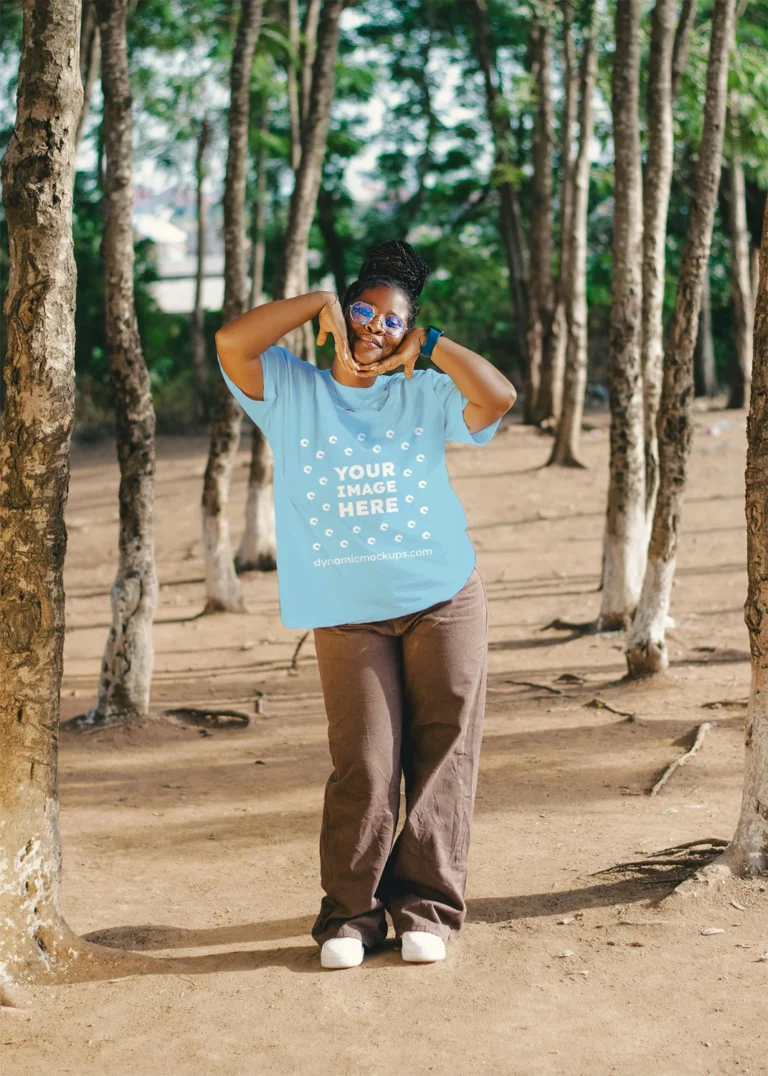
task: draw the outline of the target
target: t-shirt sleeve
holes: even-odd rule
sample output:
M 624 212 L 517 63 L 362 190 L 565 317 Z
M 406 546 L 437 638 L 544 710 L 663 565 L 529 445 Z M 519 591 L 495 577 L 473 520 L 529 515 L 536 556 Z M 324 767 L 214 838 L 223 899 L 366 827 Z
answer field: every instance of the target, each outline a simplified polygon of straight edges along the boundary
M 481 446 L 487 444 L 492 438 L 499 426 L 501 417 L 482 430 L 472 433 L 467 426 L 463 411 L 469 401 L 460 391 L 458 387 L 450 376 L 442 372 L 430 369 L 428 371 L 435 395 L 445 414 L 445 440 L 461 442 Z
M 264 390 L 264 400 L 254 400 L 243 392 L 226 373 L 217 354 L 222 375 L 231 393 L 251 420 L 261 428 L 268 438 L 273 431 L 277 412 L 283 403 L 288 403 L 295 372 L 294 363 L 302 363 L 301 359 L 285 348 L 275 345 L 267 348 L 260 356 L 262 365 Z

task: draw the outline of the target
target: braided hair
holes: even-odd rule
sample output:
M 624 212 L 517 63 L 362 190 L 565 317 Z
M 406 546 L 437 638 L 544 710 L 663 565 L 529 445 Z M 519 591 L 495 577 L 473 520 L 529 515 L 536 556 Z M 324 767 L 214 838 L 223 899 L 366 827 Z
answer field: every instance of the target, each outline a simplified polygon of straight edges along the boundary
M 402 240 L 392 240 L 378 245 L 372 250 L 360 269 L 358 279 L 349 285 L 342 300 L 342 309 L 345 315 L 348 309 L 367 288 L 382 285 L 398 289 L 405 295 L 408 305 L 408 331 L 412 328 L 420 309 L 417 301 L 430 272 L 429 267 L 410 244 Z

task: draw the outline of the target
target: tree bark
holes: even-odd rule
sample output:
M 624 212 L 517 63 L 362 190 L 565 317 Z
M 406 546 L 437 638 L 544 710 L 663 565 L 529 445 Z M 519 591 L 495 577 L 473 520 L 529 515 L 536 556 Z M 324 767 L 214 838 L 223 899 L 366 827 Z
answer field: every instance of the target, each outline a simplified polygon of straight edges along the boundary
M 745 605 L 745 620 L 749 634 L 751 657 L 751 685 L 746 724 L 746 766 L 740 815 L 733 838 L 721 856 L 698 874 L 709 880 L 731 875 L 762 875 L 768 868 L 768 697 L 768 203 L 766 203 L 760 258 L 759 284 L 757 292 L 750 408 L 747 424 L 746 496 L 748 594 Z
M 695 395 L 712 398 L 717 394 L 717 387 L 711 313 L 711 296 L 708 266 L 703 275 L 701 300 L 694 360 L 694 371 Z
M 574 43 L 572 30 L 573 12 L 571 0 L 563 0 L 563 81 L 564 103 L 561 119 L 560 140 L 560 173 L 559 188 L 560 218 L 558 262 L 551 332 L 545 340 L 544 368 L 545 372 L 542 389 L 542 424 L 548 424 L 549 420 L 557 428 L 562 414 L 564 387 L 564 375 L 568 337 L 568 327 L 566 309 L 566 282 L 570 279 L 569 266 L 573 224 L 574 174 L 575 163 L 572 152 L 572 143 L 578 108 L 578 81 Z
M 301 70 L 301 98 L 297 78 L 296 64 L 289 58 L 286 68 L 289 106 L 291 149 L 291 166 L 294 173 L 294 189 L 297 183 L 309 115 L 309 106 L 311 101 L 312 69 L 308 73 L 304 65 Z M 288 0 L 288 21 L 289 39 L 296 53 L 312 66 L 316 52 L 316 38 L 319 12 L 308 9 L 303 36 L 300 34 L 298 0 Z M 286 345 L 299 357 L 316 365 L 314 335 L 311 323 L 306 323 L 287 336 Z M 292 295 L 303 294 L 309 291 L 307 252 L 306 247 L 302 258 L 296 253 L 297 264 L 290 269 L 294 278 Z M 252 471 L 260 474 L 262 467 L 254 464 Z M 300 36 L 305 37 L 300 48 Z M 288 297 L 276 294 L 275 298 Z M 315 35 L 308 40 L 307 34 Z M 309 232 L 307 228 L 307 244 Z
M 250 75 L 254 52 L 260 29 L 263 0 L 242 0 L 231 68 L 231 95 L 228 119 L 229 137 L 224 198 L 225 289 L 222 319 L 225 324 L 245 311 L 248 294 L 244 243 L 245 235 L 244 212 L 248 140 Z M 227 513 L 232 468 L 239 444 L 242 410 L 220 377 L 217 388 L 215 412 L 211 427 L 209 455 L 205 474 L 202 501 L 203 542 L 206 588 L 205 613 L 222 611 L 245 612 L 241 585 L 235 570 Z
M 641 257 L 642 225 L 642 185 L 639 132 L 640 0 L 627 0 L 616 5 L 616 42 L 612 81 L 612 104 L 615 166 L 610 341 L 610 474 L 605 534 L 602 602 L 599 623 L 603 631 L 628 627 L 637 603 L 644 573 L 646 549 L 645 498 L 644 419 L 642 382 Z
M 287 95 L 289 108 L 291 157 L 291 167 L 294 173 L 298 172 L 301 156 L 302 139 L 301 132 L 302 124 L 300 111 L 296 64 L 290 52 L 286 64 L 287 86 Z M 299 21 L 298 0 L 288 0 L 288 36 L 293 52 L 298 55 L 300 34 Z
M 697 0 L 683 0 L 680 11 L 673 49 L 671 91 L 672 101 L 676 100 L 679 94 L 688 54 L 691 34 L 697 10 Z
M 663 358 L 663 312 L 667 223 L 674 154 L 672 79 L 672 67 L 675 42 L 676 0 L 657 0 L 652 15 L 647 98 L 647 161 L 644 184 L 642 278 L 642 364 L 644 385 L 645 493 L 647 527 L 651 526 L 658 482 L 658 447 L 656 421 L 661 393 Z
M 553 366 L 552 335 L 554 311 L 554 292 L 552 274 L 552 238 L 554 226 L 553 201 L 553 120 L 551 59 L 551 22 L 553 15 L 551 0 L 547 0 L 541 10 L 541 17 L 532 28 L 533 66 L 536 95 L 533 140 L 533 176 L 530 226 L 529 231 L 530 253 L 530 278 L 528 330 L 528 362 L 529 382 L 525 395 L 526 421 L 539 424 L 553 418 Z
M 566 345 L 563 406 L 549 465 L 581 467 L 578 454 L 583 412 L 588 360 L 587 352 L 588 336 L 586 282 L 588 201 L 590 173 L 590 151 L 594 126 L 593 106 L 597 72 L 596 22 L 595 5 L 592 1 L 589 11 L 589 22 L 586 28 L 579 81 L 579 147 L 573 177 L 572 216 L 569 253 L 562 282 L 566 317 Z
M 509 116 L 500 85 L 490 30 L 487 4 L 486 0 L 474 0 L 474 45 L 479 65 L 484 77 L 487 111 L 494 142 L 494 166 L 491 183 L 499 190 L 500 210 L 500 230 L 508 271 L 508 280 L 512 305 L 515 315 L 520 364 L 527 374 L 529 364 L 527 347 L 529 255 L 516 188 L 513 180 L 514 158 Z
M 730 366 L 730 391 L 728 407 L 741 409 L 748 405 L 750 393 L 754 320 L 749 243 L 749 234 L 747 228 L 744 174 L 741 162 L 736 156 L 727 168 L 728 190 L 727 214 L 730 250 L 729 261 L 734 337 Z
M 206 174 L 205 157 L 211 135 L 211 124 L 207 114 L 202 119 L 198 136 L 196 160 L 197 258 L 194 308 L 192 320 L 192 344 L 196 418 L 200 423 L 207 419 L 211 388 L 207 356 L 205 333 L 205 314 L 203 296 L 205 269 L 207 218 L 207 211 L 204 188 Z
M 658 426 L 660 481 L 648 554 L 648 563 L 637 613 L 625 646 L 629 674 L 633 676 L 650 675 L 664 670 L 668 664 L 665 629 L 675 568 L 676 552 L 691 444 L 693 385 L 693 355 L 700 308 L 702 282 L 708 264 L 721 166 L 725 116 L 729 52 L 732 40 L 734 0 L 714 0 L 703 128 L 690 215 L 690 223 L 681 258 L 675 309 L 664 357 L 664 375 Z
M 267 133 L 269 113 L 265 102 L 262 111 L 259 128 L 259 140 L 256 159 L 257 187 L 255 200 L 252 210 L 252 226 L 251 281 L 249 307 L 252 308 L 264 301 L 265 224 L 266 210 L 267 187 L 265 138 Z
M 318 201 L 318 223 L 323 236 L 330 269 L 333 274 L 336 291 L 339 296 L 343 296 L 347 286 L 343 241 L 339 238 L 336 228 L 336 212 L 335 201 L 333 192 L 321 186 Z
M 83 0 L 80 46 L 80 70 L 84 88 L 83 101 L 77 125 L 75 140 L 76 152 L 81 143 L 90 108 L 93 88 L 99 71 L 100 55 L 100 32 L 95 11 L 95 0 Z
M 76 127 L 83 95 L 78 59 L 80 16 L 79 0 L 25 0 L 23 33 L 15 127 L 2 164 L 2 186 L 9 241 L 9 279 L 4 308 L 7 326 L 6 401 L 0 437 L 0 824 L 0 1004 L 13 1001 L 6 990 L 12 983 L 43 977 L 69 957 L 73 936 L 63 920 L 59 898 L 61 858 L 57 778 L 57 749 L 65 617 L 63 570 L 67 539 L 64 517 L 69 481 L 69 454 L 74 415 L 74 320 L 76 273 L 72 241 L 72 212 Z
M 300 112 L 303 129 L 310 111 L 313 69 L 316 54 L 318 26 L 321 4 L 321 0 L 307 0 L 300 47 L 301 81 Z
M 132 97 L 128 70 L 126 35 L 126 0 L 102 0 L 97 7 L 103 55 L 102 72 L 106 158 L 103 251 L 107 348 L 114 391 L 118 459 L 120 464 L 118 569 L 111 591 L 112 623 L 104 650 L 97 699 L 85 719 L 85 723 L 127 723 L 148 717 L 154 657 L 152 626 L 158 594 L 154 557 L 155 416 L 148 374 L 141 349 L 134 304 L 133 169 Z

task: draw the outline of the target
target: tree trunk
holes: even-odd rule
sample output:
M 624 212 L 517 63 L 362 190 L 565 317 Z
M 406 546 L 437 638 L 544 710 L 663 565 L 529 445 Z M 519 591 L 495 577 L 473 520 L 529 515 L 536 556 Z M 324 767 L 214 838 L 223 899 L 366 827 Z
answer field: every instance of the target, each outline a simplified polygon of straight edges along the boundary
M 708 264 L 721 167 L 729 55 L 732 38 L 734 0 L 714 0 L 702 137 L 699 149 L 694 195 L 690 206 L 690 221 L 681 259 L 675 310 L 665 351 L 663 384 L 658 426 L 659 442 L 660 480 L 648 554 L 648 563 L 637 613 L 627 640 L 626 654 L 629 674 L 634 676 L 654 674 L 665 669 L 668 663 L 665 629 L 675 568 L 675 559 L 691 443 L 693 385 L 693 353 L 700 308 L 702 282 Z
M 303 129 L 305 133 L 291 201 L 282 261 L 274 290 L 274 299 L 291 297 L 308 292 L 307 256 L 309 233 L 317 203 L 333 98 L 339 37 L 339 18 L 345 6 L 344 0 L 325 0 L 319 21 L 309 109 Z M 244 531 L 236 558 L 236 570 L 273 570 L 276 566 L 276 546 L 273 499 L 273 454 L 269 444 L 257 426 L 252 432 L 252 451 Z M 310 321 L 284 337 L 285 346 L 306 361 L 315 362 L 313 326 Z
M 532 26 L 533 67 L 536 95 L 533 140 L 533 176 L 530 229 L 530 277 L 528 331 L 528 365 L 529 381 L 525 396 L 526 421 L 539 424 L 552 419 L 553 377 L 552 327 L 554 312 L 554 293 L 552 276 L 553 192 L 553 120 L 551 58 L 551 35 L 552 3 L 548 0 L 542 9 L 541 19 Z
M 691 32 L 694 24 L 697 8 L 697 0 L 683 0 L 673 47 L 671 85 L 671 94 L 673 102 L 678 98 L 689 49 Z
M 730 366 L 730 393 L 728 403 L 728 408 L 745 408 L 749 400 L 752 364 L 753 326 L 754 322 L 749 243 L 749 235 L 747 230 L 744 174 L 742 164 L 738 158 L 734 158 L 727 169 L 728 183 L 728 228 L 730 248 L 729 266 L 734 334 L 734 344 Z
M 291 142 L 291 166 L 294 172 L 294 189 L 297 183 L 303 149 L 304 135 L 309 114 L 307 108 L 311 95 L 311 69 L 308 76 L 306 69 L 302 66 L 301 75 L 302 96 L 300 100 L 295 63 L 290 58 L 286 64 Z M 294 50 L 304 56 L 307 63 L 316 53 L 317 12 L 306 11 L 311 24 L 305 28 L 303 48 L 299 48 L 300 42 L 298 0 L 288 0 L 288 24 L 289 38 Z M 286 338 L 286 344 L 297 356 L 315 365 L 314 335 L 311 323 L 299 327 Z M 301 264 L 296 267 L 294 275 L 294 294 L 303 294 L 309 290 L 306 249 Z M 307 84 L 309 78 L 309 98 L 305 100 L 304 91 Z M 307 32 L 314 33 L 315 37 L 308 41 L 306 37 Z M 276 294 L 275 298 L 288 297 Z
M 251 282 L 249 306 L 251 309 L 264 301 L 265 224 L 267 189 L 265 137 L 267 133 L 269 113 L 265 103 L 262 113 L 259 130 L 259 141 L 256 160 L 257 184 L 256 198 L 252 210 L 252 227 Z
M 291 148 L 291 167 L 294 173 L 298 172 L 301 156 L 302 139 L 301 134 L 302 123 L 300 112 L 296 65 L 292 57 L 292 53 L 288 53 L 288 59 L 286 64 L 287 86 L 287 94 L 289 109 Z M 298 0 L 288 0 L 288 38 L 294 52 L 298 54 L 300 33 L 299 26 Z
M 100 33 L 95 11 L 95 0 L 83 0 L 82 20 L 80 42 L 80 70 L 84 88 L 82 108 L 78 120 L 75 139 L 76 152 L 81 143 L 90 108 L 93 88 L 98 74 L 100 58 Z
M 672 104 L 672 66 L 675 41 L 676 0 L 656 0 L 652 16 L 647 95 L 647 161 L 644 184 L 642 278 L 642 365 L 644 386 L 645 488 L 645 511 L 647 528 L 651 526 L 658 482 L 658 446 L 656 422 L 661 392 L 663 360 L 663 313 L 667 220 L 673 165 L 674 143 Z
M 222 319 L 225 324 L 245 311 L 248 294 L 244 243 L 245 235 L 244 211 L 248 141 L 250 76 L 255 46 L 259 35 L 263 0 L 241 0 L 241 9 L 232 60 L 231 77 L 231 96 L 228 119 L 229 137 L 224 198 L 225 289 Z M 215 412 L 211 426 L 209 454 L 204 481 L 202 502 L 203 542 L 206 588 L 205 613 L 221 611 L 245 612 L 241 585 L 235 570 L 227 513 L 232 468 L 239 444 L 242 409 L 229 391 L 223 378 L 218 378 Z
M 766 203 L 760 257 L 759 285 L 757 294 L 754 341 L 754 363 L 751 387 L 751 400 L 747 428 L 746 498 L 748 592 L 745 607 L 745 620 L 749 633 L 751 656 L 751 685 L 746 724 L 746 762 L 741 811 L 733 838 L 720 857 L 698 873 L 705 878 L 733 875 L 762 875 L 768 868 L 768 820 L 765 806 L 768 802 L 768 636 L 768 470 L 768 203 Z
M 196 419 L 202 423 L 207 419 L 211 388 L 207 356 L 205 333 L 205 314 L 203 298 L 206 248 L 207 213 L 204 189 L 204 183 L 206 174 L 205 155 L 211 138 L 211 127 L 209 117 L 205 115 L 201 123 L 198 138 L 196 160 L 197 230 L 197 257 L 195 295 L 192 323 L 192 345 Z
M 347 286 L 344 253 L 344 245 L 336 230 L 336 217 L 334 197 L 333 192 L 321 187 L 318 202 L 318 223 L 324 239 L 329 266 L 334 278 L 335 287 L 338 295 L 343 297 Z
M 312 77 L 316 51 L 318 26 L 321 4 L 321 0 L 307 0 L 300 47 L 301 81 L 300 112 L 303 129 L 309 114 L 312 89 Z
M 327 140 L 334 89 L 339 37 L 339 18 L 345 6 L 344 0 L 325 0 L 320 16 L 317 34 L 317 46 L 313 69 L 311 94 L 300 161 L 290 205 L 288 224 L 284 244 L 284 252 L 275 288 L 275 298 L 293 297 L 308 289 L 306 266 L 309 232 L 315 213 Z
M 491 183 L 499 190 L 500 208 L 500 231 L 507 264 L 510 295 L 515 316 L 519 353 L 522 368 L 527 372 L 529 363 L 527 345 L 529 256 L 517 193 L 511 174 L 513 169 L 513 150 L 509 114 L 501 91 L 490 30 L 487 4 L 486 0 L 474 0 L 474 42 L 477 58 L 484 77 L 487 111 L 494 142 L 494 166 Z
M 63 920 L 59 899 L 61 857 L 57 780 L 57 744 L 65 619 L 63 568 L 67 539 L 64 517 L 69 481 L 69 453 L 74 414 L 74 318 L 76 273 L 72 242 L 72 213 L 76 126 L 83 94 L 78 61 L 80 10 L 79 0 L 26 0 L 15 127 L 2 164 L 2 186 L 9 241 L 10 271 L 4 309 L 7 324 L 6 403 L 0 438 L 0 800 L 0 1003 L 12 1003 L 11 983 L 43 977 L 68 957 L 74 938 Z
M 103 53 L 102 76 L 106 146 L 103 252 L 105 286 L 106 338 L 114 392 L 118 458 L 120 467 L 118 569 L 111 591 L 112 623 L 103 655 L 97 699 L 84 721 L 88 723 L 124 723 L 147 718 L 154 659 L 152 628 L 158 593 L 154 556 L 155 418 L 148 373 L 143 358 L 134 305 L 133 184 L 133 136 L 132 101 L 126 50 L 126 0 L 103 0 L 97 7 Z
M 549 465 L 581 467 L 578 456 L 587 374 L 587 350 L 588 336 L 586 284 L 588 195 L 590 175 L 590 153 L 594 124 L 593 107 L 597 75 L 596 16 L 594 0 L 589 11 L 590 21 L 586 28 L 579 83 L 579 147 L 573 178 L 572 215 L 570 249 L 562 282 L 566 316 L 566 346 L 563 406 Z
M 612 81 L 612 104 L 615 166 L 610 341 L 610 473 L 605 535 L 602 604 L 598 623 L 604 631 L 628 627 L 636 606 L 642 582 L 646 556 L 644 422 L 642 374 L 641 263 L 642 220 L 642 186 L 639 130 L 640 0 L 627 0 L 616 5 L 616 42 Z
M 711 315 L 711 296 L 708 266 L 703 273 L 701 301 L 694 359 L 694 370 L 695 396 L 714 397 L 717 393 L 717 387 Z
M 566 281 L 570 280 L 569 265 L 573 223 L 574 172 L 575 164 L 572 153 L 572 141 L 577 119 L 578 100 L 576 62 L 572 29 L 573 12 L 571 0 L 565 0 L 563 7 L 563 81 L 564 103 L 561 120 L 560 139 L 560 169 L 559 192 L 560 212 L 559 253 L 551 331 L 545 340 L 544 369 L 546 374 L 542 388 L 542 410 L 548 413 L 541 421 L 547 425 L 549 417 L 556 430 L 562 413 L 564 386 L 564 375 L 568 334 L 566 307 Z

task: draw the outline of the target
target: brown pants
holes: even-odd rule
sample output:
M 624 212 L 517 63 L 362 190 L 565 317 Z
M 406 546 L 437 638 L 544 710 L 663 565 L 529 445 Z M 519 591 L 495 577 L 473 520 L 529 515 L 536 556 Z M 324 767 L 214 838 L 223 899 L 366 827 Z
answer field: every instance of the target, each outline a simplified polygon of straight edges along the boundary
M 311 934 L 320 945 L 332 937 L 356 937 L 371 949 L 387 938 L 386 908 L 391 916 L 397 938 L 409 930 L 430 931 L 447 941 L 459 931 L 467 912 L 464 899 L 471 821 L 475 798 L 486 691 L 488 611 L 485 585 L 476 567 L 457 595 L 414 613 L 381 621 L 313 629 L 328 722 L 329 744 L 334 768 L 326 785 L 320 845 L 321 884 L 326 895 Z M 399 814 L 401 771 L 405 779 L 406 816 L 402 831 L 393 845 Z

